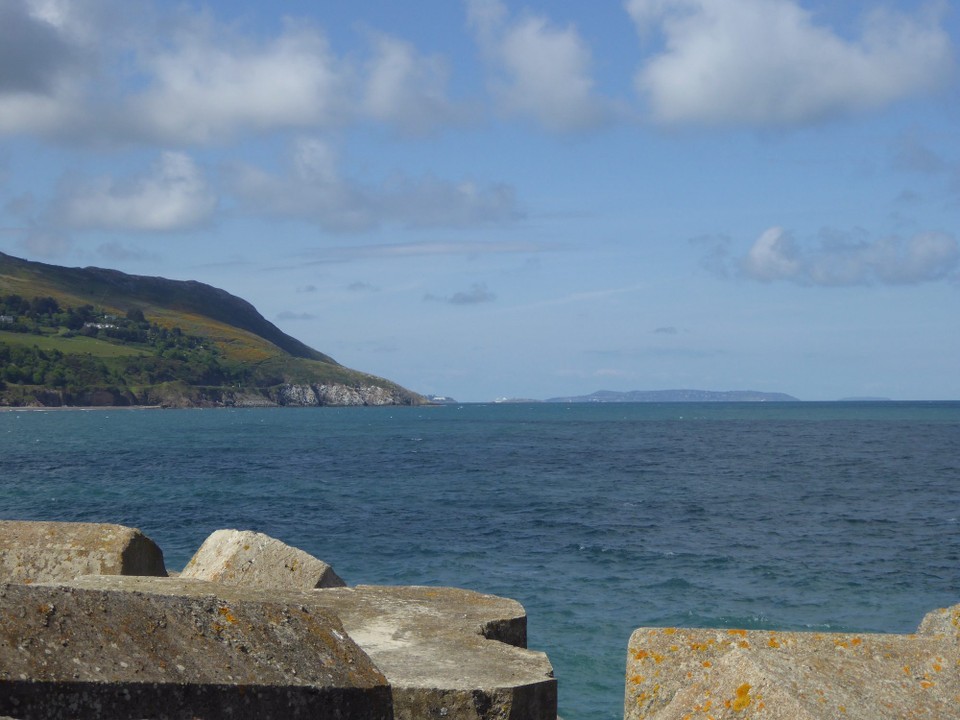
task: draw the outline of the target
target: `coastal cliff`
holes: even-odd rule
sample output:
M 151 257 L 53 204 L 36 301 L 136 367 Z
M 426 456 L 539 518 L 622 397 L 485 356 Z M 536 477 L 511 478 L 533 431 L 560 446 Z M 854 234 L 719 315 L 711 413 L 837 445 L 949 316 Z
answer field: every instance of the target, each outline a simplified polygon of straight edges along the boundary
M 140 406 L 195 407 L 414 405 L 427 402 L 423 397 L 388 380 L 351 369 L 286 334 L 263 317 L 249 302 L 203 283 L 133 275 L 97 268 L 67 268 L 22 260 L 0 253 L 0 406 Z

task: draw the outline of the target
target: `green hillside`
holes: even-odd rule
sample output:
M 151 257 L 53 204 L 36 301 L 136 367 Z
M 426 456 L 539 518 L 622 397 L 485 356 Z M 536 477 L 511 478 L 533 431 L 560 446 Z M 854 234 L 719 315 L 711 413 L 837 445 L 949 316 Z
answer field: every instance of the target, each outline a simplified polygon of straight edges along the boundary
M 219 289 L 197 282 L 131 275 L 99 268 L 69 268 L 22 260 L 0 252 L 0 405 L 161 405 L 194 406 L 295 404 L 420 404 L 424 398 L 386 380 L 352 370 L 286 334 L 263 317 L 250 303 Z

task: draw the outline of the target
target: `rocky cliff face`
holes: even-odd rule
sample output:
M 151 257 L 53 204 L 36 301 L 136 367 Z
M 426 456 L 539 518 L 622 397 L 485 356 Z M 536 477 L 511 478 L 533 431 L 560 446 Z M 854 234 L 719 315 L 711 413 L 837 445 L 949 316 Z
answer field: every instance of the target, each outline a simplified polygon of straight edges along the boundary
M 241 391 L 224 391 L 220 389 L 179 386 L 175 388 L 167 388 L 165 394 L 155 393 L 134 404 L 157 405 L 168 407 L 266 407 L 287 406 L 292 407 L 417 405 L 426 401 L 419 396 L 396 386 L 363 385 L 351 386 L 339 384 L 291 384 L 287 383 L 273 388 L 253 389 Z
M 413 404 L 412 398 L 398 391 L 376 385 L 350 387 L 345 385 L 327 384 L 312 385 L 306 384 L 286 384 L 279 387 L 276 391 L 274 399 L 277 405 L 286 406 L 365 406 L 408 405 Z

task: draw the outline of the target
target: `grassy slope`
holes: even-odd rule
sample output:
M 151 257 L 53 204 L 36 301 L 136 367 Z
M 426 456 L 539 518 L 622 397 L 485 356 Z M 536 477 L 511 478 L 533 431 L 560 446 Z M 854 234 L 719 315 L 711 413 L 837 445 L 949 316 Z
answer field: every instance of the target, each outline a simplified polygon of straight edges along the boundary
M 36 346 L 45 351 L 58 350 L 66 354 L 87 354 L 100 358 L 108 358 L 125 357 L 133 355 L 146 355 L 149 351 L 132 346 L 107 342 L 96 339 L 80 336 L 68 338 L 59 335 L 47 334 L 40 336 L 32 334 L 0 331 L 0 343 L 11 345 L 20 345 L 28 347 Z
M 394 383 L 344 367 L 328 356 L 287 335 L 260 315 L 251 304 L 224 291 L 195 281 L 173 281 L 160 278 L 135 276 L 97 268 L 67 268 L 22 260 L 0 253 L 0 294 L 19 294 L 26 298 L 51 296 L 63 306 L 77 307 L 88 304 L 104 312 L 123 316 L 131 308 L 140 308 L 150 321 L 169 328 L 180 327 L 186 334 L 207 337 L 221 349 L 226 362 L 254 366 L 267 384 L 290 383 L 328 383 L 377 385 L 402 390 Z M 137 348 L 110 342 L 81 338 L 43 337 L 0 332 L 0 342 L 38 344 L 47 349 L 58 349 L 65 353 L 90 353 L 101 358 L 141 352 Z

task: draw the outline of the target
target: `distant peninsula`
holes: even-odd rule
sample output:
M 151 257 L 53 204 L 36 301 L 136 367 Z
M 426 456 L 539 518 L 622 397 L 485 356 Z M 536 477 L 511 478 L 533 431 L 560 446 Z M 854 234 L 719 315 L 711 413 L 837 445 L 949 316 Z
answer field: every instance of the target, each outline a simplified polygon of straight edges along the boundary
M 427 399 L 385 379 L 350 369 L 285 333 L 262 316 L 249 302 L 204 283 L 134 275 L 96 267 L 70 268 L 29 261 L 0 253 L 0 407 L 156 406 L 165 407 L 218 407 L 348 405 L 422 405 Z
M 561 403 L 611 403 L 702 402 L 799 402 L 798 398 L 786 394 L 746 390 L 730 391 L 711 391 L 691 389 L 628 391 L 622 392 L 601 390 L 588 395 L 549 398 L 546 402 Z

